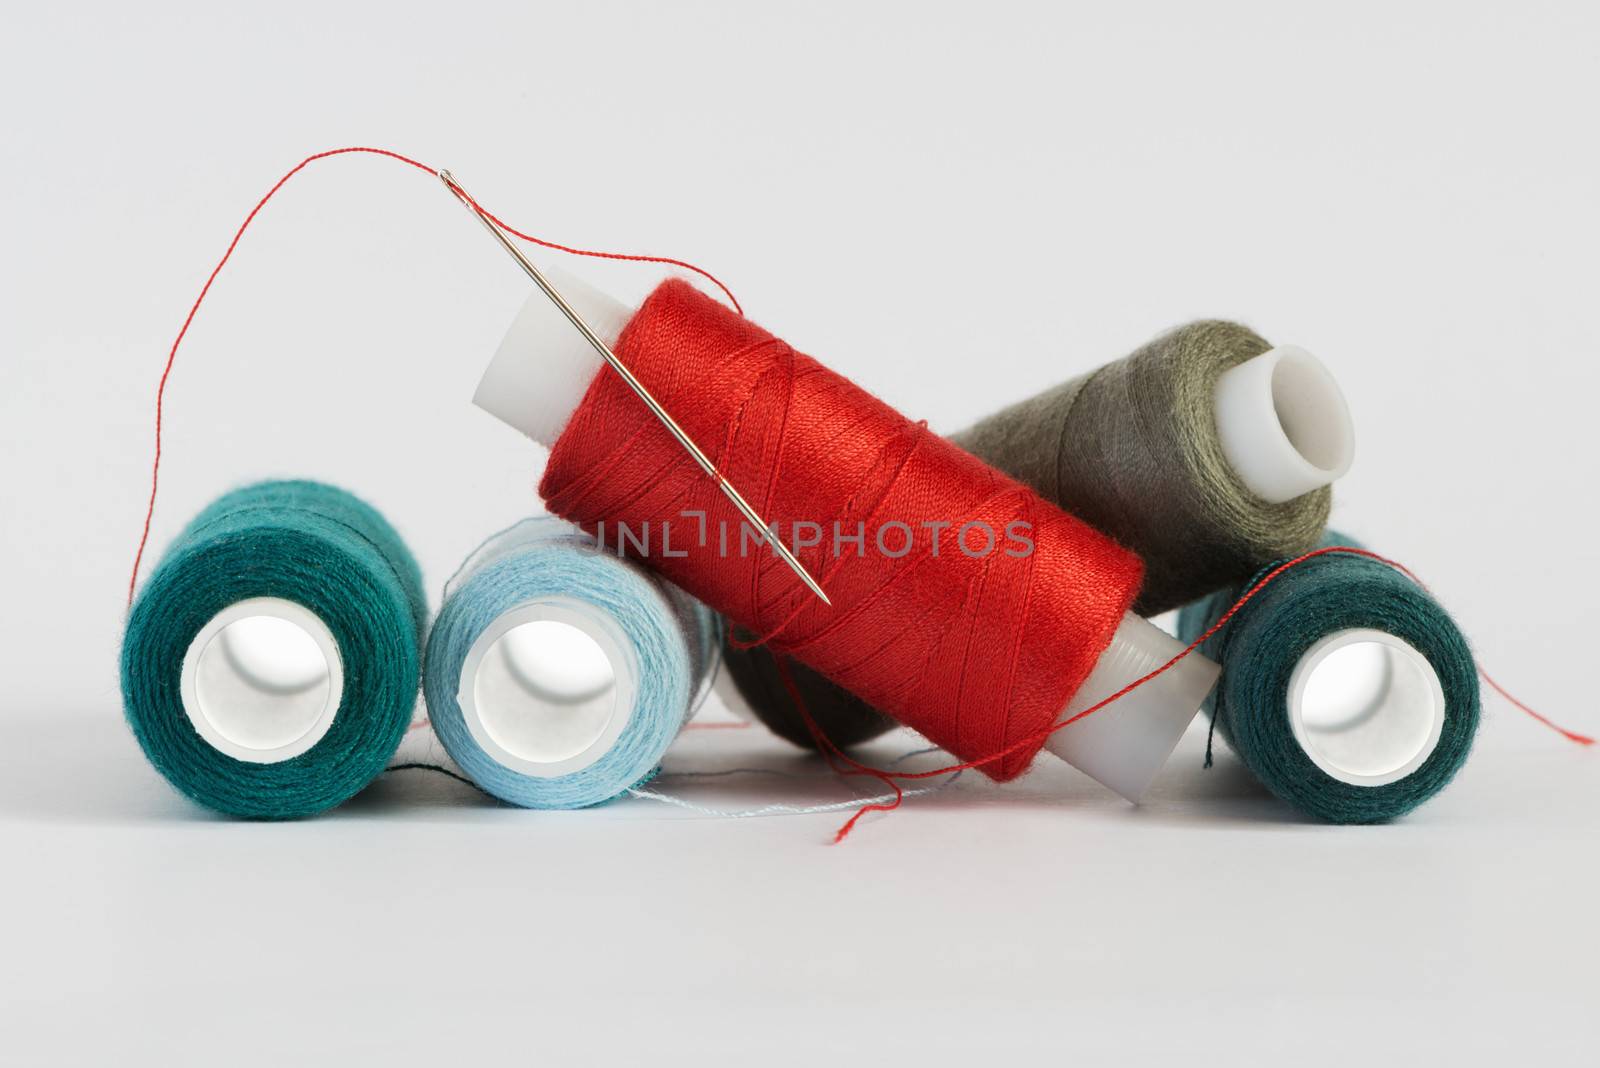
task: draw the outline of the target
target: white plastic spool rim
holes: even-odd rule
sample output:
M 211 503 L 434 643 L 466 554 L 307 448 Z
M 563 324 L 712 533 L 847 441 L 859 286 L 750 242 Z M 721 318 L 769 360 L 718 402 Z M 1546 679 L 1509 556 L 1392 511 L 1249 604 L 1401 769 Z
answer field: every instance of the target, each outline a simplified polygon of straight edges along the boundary
M 343 663 L 336 640 L 322 619 L 300 604 L 280 598 L 264 597 L 236 602 L 214 616 L 191 641 L 181 666 L 180 701 L 191 724 L 205 741 L 224 754 L 242 761 L 265 764 L 289 760 L 310 750 L 327 734 L 337 715 L 343 691 Z
M 636 655 L 620 624 L 608 613 L 591 604 L 571 598 L 553 597 L 522 605 L 501 615 L 475 639 L 463 663 L 457 697 L 466 727 L 479 747 L 499 764 L 529 777 L 552 778 L 577 772 L 595 763 L 611 749 L 633 718 L 639 687 L 639 668 Z
M 1220 672 L 1219 666 L 1196 650 L 1112 703 L 1049 734 L 1043 747 L 1132 802 L 1138 802 L 1178 744 L 1212 688 Z M 1184 651 L 1186 645 L 1130 611 L 1057 721 L 1072 718 L 1140 681 Z
M 1310 759 L 1323 771 L 1340 782 L 1373 788 L 1397 781 L 1417 770 L 1431 756 L 1442 734 L 1447 706 L 1437 672 L 1418 650 L 1397 636 L 1373 629 L 1351 628 L 1326 635 L 1302 655 L 1290 677 L 1287 709 L 1294 738 Z
M 597 352 L 544 294 L 535 288 L 527 297 L 482 376 L 473 398 L 473 403 L 547 448 L 554 445 L 597 374 L 606 366 Z M 607 346 L 613 346 L 635 310 L 555 267 L 546 272 L 551 282 Z
M 1267 503 L 1282 503 L 1330 484 L 1348 472 L 1354 458 L 1354 427 L 1345 398 L 1332 374 L 1309 351 L 1287 345 L 1273 348 L 1224 372 L 1217 380 L 1212 401 L 1223 455 L 1246 488 Z

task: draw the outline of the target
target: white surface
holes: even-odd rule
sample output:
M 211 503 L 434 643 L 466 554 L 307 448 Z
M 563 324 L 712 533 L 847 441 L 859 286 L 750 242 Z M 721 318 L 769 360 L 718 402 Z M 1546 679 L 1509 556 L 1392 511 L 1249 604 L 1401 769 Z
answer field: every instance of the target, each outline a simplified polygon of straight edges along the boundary
M 184 711 L 197 732 L 215 748 L 235 759 L 256 763 L 278 763 L 305 753 L 324 737 L 336 718 L 343 690 L 343 663 L 338 644 L 322 619 L 301 605 L 280 598 L 264 597 L 235 602 L 213 617 L 192 640 L 181 665 L 180 692 Z
M 1283 503 L 1334 482 L 1348 473 L 1356 451 L 1352 417 L 1335 377 L 1310 352 L 1295 346 L 1278 346 L 1224 372 L 1217 381 L 1214 396 L 1216 422 L 1224 455 L 1246 488 L 1268 503 Z
M 1306 826 L 1263 792 L 1224 750 L 1212 772 L 1200 771 L 1204 733 L 1192 731 L 1143 805 L 1134 807 L 1058 762 L 1005 789 L 969 777 L 888 817 L 869 817 L 843 846 L 826 845 L 843 815 L 712 821 L 645 800 L 560 815 L 509 809 L 428 772 L 394 772 L 331 816 L 295 825 L 239 824 L 196 812 L 144 765 L 131 739 L 88 718 L 28 714 L 0 723 L 0 826 L 9 856 L 3 1041 L 41 1054 L 22 1063 L 217 1063 L 277 1065 L 303 1058 L 371 1064 L 473 1064 L 537 1045 L 545 1063 L 825 1064 L 846 1044 L 921 1063 L 978 1064 L 1002 1055 L 1043 1057 L 1067 1039 L 1084 1063 L 1307 1064 L 1589 1064 L 1600 930 L 1593 924 L 1595 808 L 1600 796 L 1592 755 L 1570 746 L 1525 745 L 1525 724 L 1499 713 L 1462 781 L 1406 822 L 1381 829 Z M 751 729 L 690 731 L 669 757 L 668 770 L 758 767 L 777 774 L 659 780 L 656 788 L 719 807 L 844 800 L 851 788 Z M 896 734 L 867 751 L 880 764 L 913 744 Z M 254 902 L 265 922 L 238 922 Z M 1338 1027 L 1310 1027 L 1336 1008 Z
M 457 699 L 467 728 L 478 745 L 497 762 L 527 776 L 552 778 L 580 771 L 607 754 L 633 717 L 639 685 L 638 664 L 617 621 L 595 605 L 563 596 L 522 605 L 500 616 L 476 638 L 463 663 Z M 587 638 L 606 663 L 607 684 L 579 700 L 563 699 L 520 670 L 511 644 L 520 628 L 542 623 L 560 624 Z
M 1196 651 L 1146 684 L 1070 726 L 1057 730 L 1046 738 L 1045 748 L 1132 802 L 1140 800 L 1197 714 L 1218 676 L 1218 666 Z M 1081 687 L 1058 719 L 1066 720 L 1089 709 L 1150 674 L 1184 650 L 1185 645 L 1139 616 L 1128 613 Z
M 1594 251 L 1600 244 L 1599 13 L 1592 4 L 827 5 L 301 4 L 248 12 L 228 5 L 12 5 L 0 37 L 0 358 L 1 760 L 0 1058 L 23 1063 L 213 1063 L 221 1042 L 236 1062 L 467 1063 L 493 1046 L 523 1059 L 585 1047 L 670 1065 L 741 1050 L 751 1062 L 982 1062 L 1000 1051 L 1181 1064 L 1437 1062 L 1588 1063 L 1597 999 L 1597 754 L 1568 745 L 1493 698 L 1476 756 L 1458 785 L 1400 825 L 1379 829 L 1308 826 L 1262 795 L 1225 750 L 1204 775 L 1192 735 L 1137 809 L 1060 764 L 1001 792 L 963 783 L 828 849 L 833 816 L 714 823 L 640 803 L 559 815 L 490 807 L 449 783 L 394 776 L 329 819 L 278 827 L 200 816 L 147 769 L 120 718 L 115 667 L 123 594 L 148 488 L 152 399 L 171 336 L 239 220 L 279 175 L 311 150 L 366 141 L 447 166 L 504 219 L 560 241 L 693 258 L 723 275 L 757 320 L 936 430 L 951 430 L 1200 317 L 1233 317 L 1311 349 L 1334 370 L 1359 422 L 1361 458 L 1336 491 L 1335 524 L 1415 568 L 1457 617 L 1496 678 L 1557 718 L 1600 729 L 1586 647 L 1600 593 L 1593 432 L 1600 368 Z M 314 163 L 263 212 L 195 323 L 171 380 L 156 551 L 210 498 L 249 477 L 312 474 L 353 487 L 385 510 L 416 549 L 433 590 L 478 540 L 532 505 L 538 459 L 468 400 L 528 282 L 434 178 L 379 158 Z M 761 762 L 815 772 L 752 732 L 693 732 L 674 765 Z M 837 798 L 837 786 L 787 790 L 758 780 L 695 791 L 705 801 Z M 582 263 L 583 275 L 633 302 L 660 276 L 643 266 Z M 518 925 L 535 908 L 571 923 Z
M 553 446 L 596 375 L 604 366 L 602 358 L 545 294 L 530 284 L 531 290 L 488 363 L 472 398 L 475 405 L 543 446 Z M 577 274 L 552 268 L 545 276 L 604 343 L 613 346 L 634 310 L 583 281 Z

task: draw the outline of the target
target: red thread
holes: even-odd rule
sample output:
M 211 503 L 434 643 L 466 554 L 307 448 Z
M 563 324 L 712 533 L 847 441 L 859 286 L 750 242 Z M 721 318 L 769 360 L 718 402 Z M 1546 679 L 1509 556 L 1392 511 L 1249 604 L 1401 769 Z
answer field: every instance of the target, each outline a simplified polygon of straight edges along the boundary
M 787 538 L 795 521 L 815 522 L 829 537 L 800 555 L 830 594 L 832 609 L 813 596 L 766 547 L 753 543 L 740 555 L 740 516 L 617 375 L 598 374 L 551 454 L 540 489 L 551 510 L 612 541 L 621 522 L 635 532 L 692 510 L 706 513 L 704 528 L 684 518 L 674 528 L 707 531 L 707 546 L 688 545 L 688 558 L 652 553 L 653 567 L 780 651 L 800 660 L 1002 781 L 1021 773 L 1106 646 L 1137 591 L 1143 567 L 1132 553 L 691 287 L 669 280 L 653 293 L 623 330 L 616 351 L 740 491 Z M 996 537 L 991 552 L 969 555 L 956 542 L 966 523 L 983 523 Z M 1011 556 L 1002 540 L 1013 523 L 1026 522 L 1035 551 Z M 865 531 L 864 552 L 832 552 L 835 523 L 843 534 Z M 967 545 L 977 551 L 986 540 L 981 527 L 971 529 Z M 883 529 L 890 553 L 910 544 L 898 559 L 872 543 Z M 731 542 L 724 557 L 717 542 L 725 529 Z M 926 523 L 951 523 L 938 537 Z
M 147 546 L 157 496 L 162 449 L 162 429 L 164 394 L 179 347 L 210 289 L 257 215 L 287 182 L 312 163 L 325 158 L 353 154 L 366 154 L 392 159 L 432 175 L 437 175 L 437 169 L 402 154 L 386 149 L 356 146 L 328 150 L 308 156 L 279 178 L 251 210 L 237 229 L 225 252 L 210 273 L 190 309 L 171 347 L 158 385 L 155 418 L 155 447 L 151 478 L 151 490 L 142 532 L 130 578 L 127 603 L 131 607 L 144 552 Z M 587 250 L 555 243 L 518 230 L 491 213 L 469 196 L 472 206 L 517 238 L 545 248 L 577 256 L 624 261 L 653 263 L 680 267 L 698 274 L 715 285 L 742 314 L 742 309 L 730 289 L 709 272 L 688 262 L 666 257 Z
M 1591 736 L 1576 732 L 1561 726 L 1516 698 L 1493 679 L 1479 666 L 1478 672 L 1485 682 L 1511 704 L 1541 723 L 1575 743 L 1586 746 L 1594 745 L 1596 740 Z

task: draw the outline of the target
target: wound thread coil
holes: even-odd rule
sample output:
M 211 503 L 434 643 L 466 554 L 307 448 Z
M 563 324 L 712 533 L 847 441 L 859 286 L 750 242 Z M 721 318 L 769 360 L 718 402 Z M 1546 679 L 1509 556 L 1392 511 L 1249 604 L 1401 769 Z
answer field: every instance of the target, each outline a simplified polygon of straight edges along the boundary
M 927 431 L 848 381 L 679 281 L 660 285 L 628 321 L 615 353 L 677 418 L 690 438 L 705 443 L 718 471 L 734 486 L 756 487 L 756 510 L 780 522 L 898 525 L 901 550 L 851 555 L 804 553 L 833 600 L 828 605 L 771 568 L 771 554 L 692 560 L 717 550 L 652 557 L 658 570 L 847 687 L 873 697 L 919 731 L 1002 781 L 1021 774 L 1047 740 L 1047 729 L 1064 711 L 1121 628 L 1150 629 L 1129 612 L 1142 568 L 1136 557 L 1031 491 Z M 551 510 L 591 529 L 602 522 L 639 527 L 651 518 L 703 513 L 710 529 L 741 530 L 741 517 L 617 375 L 598 374 L 553 445 L 540 490 Z M 994 532 L 1022 523 L 1030 538 L 1022 552 L 940 553 L 934 541 L 940 523 L 959 531 L 972 524 Z M 1165 710 L 1186 722 L 1204 692 L 1188 674 L 1174 674 Z M 1149 769 L 1141 760 L 1106 772 L 1136 793 Z M 1204 660 L 1191 666 L 1208 676 Z
M 1156 339 L 1130 355 L 999 412 L 951 437 L 958 445 L 1024 482 L 1139 554 L 1146 562 L 1146 577 L 1134 609 L 1153 616 L 1245 579 L 1266 561 L 1291 557 L 1316 546 L 1324 530 L 1332 503 L 1329 485 L 1276 504 L 1252 494 L 1229 463 L 1218 429 L 1214 396 L 1223 373 L 1269 351 L 1269 343 L 1240 323 L 1212 320 L 1187 324 Z
M 1481 713 L 1476 663 L 1461 631 L 1437 601 L 1407 576 L 1378 560 L 1350 554 L 1328 554 L 1307 560 L 1256 594 L 1201 649 L 1222 664 L 1222 673 L 1207 706 L 1218 733 L 1268 789 L 1306 814 L 1335 823 L 1383 823 L 1408 813 L 1446 787 L 1467 759 Z M 1191 641 L 1206 631 L 1253 580 L 1184 607 L 1179 618 L 1179 636 Z M 1317 695 L 1314 676 L 1334 656 L 1366 658 L 1368 673 L 1346 664 L 1341 687 Z M 1360 546 L 1331 531 L 1322 544 Z
M 176 788 L 205 807 L 244 818 L 281 819 L 313 815 L 347 800 L 381 772 L 406 731 L 417 696 L 425 603 L 418 566 L 398 534 L 376 510 L 345 490 L 309 481 L 270 481 L 227 493 L 198 514 L 172 544 L 140 592 L 129 615 L 120 662 L 125 715 L 147 758 Z
M 532 808 L 579 808 L 602 803 L 653 777 L 663 754 L 708 690 L 721 643 L 720 621 L 713 612 L 638 565 L 606 552 L 584 533 L 552 518 L 524 521 L 478 549 L 451 582 L 429 640 L 424 690 L 434 730 L 455 762 L 485 791 L 511 804 Z

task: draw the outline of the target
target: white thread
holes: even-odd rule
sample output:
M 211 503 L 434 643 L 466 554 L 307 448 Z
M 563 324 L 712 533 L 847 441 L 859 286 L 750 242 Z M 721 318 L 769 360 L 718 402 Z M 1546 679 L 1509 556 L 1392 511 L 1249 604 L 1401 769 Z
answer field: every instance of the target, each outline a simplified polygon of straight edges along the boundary
M 753 809 L 727 810 L 698 805 L 675 796 L 637 787 L 627 790 L 631 796 L 673 805 L 709 817 L 735 819 L 754 818 L 772 815 L 802 815 L 830 813 L 895 802 L 937 793 L 954 784 L 964 774 L 964 769 L 958 769 L 942 782 L 934 786 L 902 791 L 898 794 L 883 794 L 809 806 L 774 804 Z M 803 777 L 774 769 L 737 768 L 712 772 L 662 772 L 661 778 L 721 777 L 739 774 L 759 774 L 798 779 Z M 889 762 L 888 767 L 894 767 L 914 757 L 940 751 L 938 746 L 928 746 L 909 751 Z
M 797 815 L 818 814 L 850 810 L 872 805 L 894 803 L 898 797 L 903 800 L 935 793 L 952 784 L 960 773 L 958 772 L 945 782 L 933 787 L 902 791 L 899 795 L 884 794 L 813 806 L 799 806 L 775 804 L 755 809 L 725 810 L 701 806 L 673 796 L 645 789 L 631 788 L 627 791 L 630 796 L 671 804 L 705 816 L 730 819 L 756 818 L 771 815 Z

